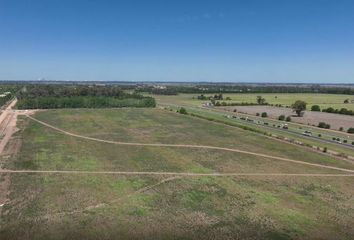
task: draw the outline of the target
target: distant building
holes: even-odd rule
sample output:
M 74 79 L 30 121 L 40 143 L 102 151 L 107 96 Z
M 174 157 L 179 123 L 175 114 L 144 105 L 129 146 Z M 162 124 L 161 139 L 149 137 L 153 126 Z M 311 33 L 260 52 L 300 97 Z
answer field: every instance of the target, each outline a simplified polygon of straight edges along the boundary
M 168 87 L 161 85 L 157 85 L 153 86 L 155 89 L 165 89 Z

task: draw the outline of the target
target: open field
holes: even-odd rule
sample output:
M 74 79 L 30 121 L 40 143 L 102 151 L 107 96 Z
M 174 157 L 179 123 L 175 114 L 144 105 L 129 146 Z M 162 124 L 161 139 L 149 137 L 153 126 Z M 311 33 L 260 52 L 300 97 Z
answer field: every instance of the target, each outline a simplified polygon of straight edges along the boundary
M 213 149 L 153 146 L 118 145 L 71 136 L 55 130 L 23 116 L 18 120 L 20 131 L 13 137 L 22 139 L 22 146 L 18 155 L 3 159 L 6 169 L 49 170 L 116 171 L 198 173 L 269 173 L 269 176 L 204 176 L 81 174 L 39 173 L 7 173 L 11 180 L 9 200 L 3 207 L 0 228 L 0 239 L 25 239 L 30 236 L 39 239 L 66 239 L 70 238 L 101 239 L 177 239 L 233 239 L 237 238 L 260 239 L 320 238 L 329 239 L 336 237 L 348 239 L 354 234 L 353 177 L 278 176 L 270 175 L 274 173 L 325 174 L 346 174 L 345 172 L 278 160 L 267 157 Z M 354 164 L 324 156 L 290 144 L 274 141 L 255 133 L 157 109 L 147 109 L 91 110 L 78 109 L 74 110 L 53 110 L 37 112 L 35 118 L 71 133 L 114 142 L 205 145 L 233 149 L 329 166 L 354 170 Z
M 354 103 L 350 103 L 346 104 L 343 103 L 345 99 L 354 100 L 354 96 L 339 94 L 318 94 L 296 93 L 280 93 L 276 94 L 260 93 L 254 93 L 250 94 L 244 93 L 236 93 L 232 94 L 223 94 L 224 98 L 229 97 L 232 99 L 226 102 L 236 102 L 240 103 L 243 102 L 256 103 L 256 97 L 260 95 L 265 98 L 268 103 L 273 104 L 280 104 L 284 105 L 289 106 L 297 100 L 305 100 L 308 104 L 308 109 L 310 109 L 312 105 L 319 105 L 321 109 L 331 107 L 336 108 L 334 109 L 346 108 L 350 110 L 354 110 Z M 196 106 L 200 106 L 205 101 L 194 99 L 192 97 L 196 97 L 201 94 L 180 94 L 176 96 L 165 96 L 159 95 L 155 98 L 162 100 L 168 99 L 168 101 L 178 104 L 191 104 Z M 215 94 L 203 94 L 206 96 L 210 96 Z

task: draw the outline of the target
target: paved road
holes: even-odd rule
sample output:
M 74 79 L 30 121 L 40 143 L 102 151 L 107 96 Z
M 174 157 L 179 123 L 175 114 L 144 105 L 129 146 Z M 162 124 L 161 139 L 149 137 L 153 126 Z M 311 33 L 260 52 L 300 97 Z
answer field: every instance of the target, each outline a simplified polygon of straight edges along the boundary
M 340 147 L 344 147 L 349 149 L 354 150 L 354 145 L 341 143 L 338 143 L 331 140 L 318 137 L 314 136 L 305 136 L 301 133 L 293 131 L 288 129 L 288 130 L 270 126 L 258 124 L 252 122 L 248 122 L 239 120 L 238 122 L 242 124 L 260 126 L 258 127 L 270 129 L 279 132 L 288 133 L 295 136 L 303 138 L 311 139 L 317 141 L 325 143 L 328 143 L 340 146 Z M 234 113 L 223 110 L 219 110 L 214 108 L 203 107 L 191 106 L 184 105 L 168 104 L 163 104 L 159 104 L 163 106 L 167 106 L 171 105 L 177 107 L 181 106 L 194 109 L 201 110 L 207 110 L 213 112 L 225 114 L 232 114 Z M 248 116 L 252 118 L 256 118 L 255 116 L 246 114 L 242 114 L 238 113 L 240 115 Z M 273 118 L 272 121 L 276 121 Z M 306 127 L 308 126 L 303 126 Z

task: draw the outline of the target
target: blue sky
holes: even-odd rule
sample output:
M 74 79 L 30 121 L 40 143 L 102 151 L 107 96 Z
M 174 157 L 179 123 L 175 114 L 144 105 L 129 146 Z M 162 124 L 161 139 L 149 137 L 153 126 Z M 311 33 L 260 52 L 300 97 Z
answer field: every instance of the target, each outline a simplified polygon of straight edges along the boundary
M 41 78 L 67 80 L 173 81 L 218 81 L 241 82 L 295 82 L 354 83 L 354 0 L 221 0 L 217 1 L 201 0 L 178 1 L 160 0 L 101 1 L 85 0 L 0 0 L 0 79 L 36 79 Z

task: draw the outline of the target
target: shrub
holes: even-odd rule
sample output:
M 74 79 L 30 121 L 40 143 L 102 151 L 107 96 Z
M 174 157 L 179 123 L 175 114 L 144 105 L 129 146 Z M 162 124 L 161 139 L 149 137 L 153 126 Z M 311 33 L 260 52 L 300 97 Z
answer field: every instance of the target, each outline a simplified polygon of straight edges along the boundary
M 344 138 L 343 143 L 347 143 L 347 139 L 345 139 Z
M 348 129 L 347 132 L 348 133 L 353 134 L 354 132 L 354 127 L 352 127 Z
M 285 119 L 285 115 L 280 115 L 278 118 L 278 120 L 284 121 Z
M 260 116 L 260 113 L 256 113 L 256 116 Z
M 318 137 L 322 137 L 322 135 L 320 134 L 318 134 Z
M 334 108 L 330 107 L 326 109 L 321 110 L 323 111 L 321 112 L 333 113 L 335 111 Z
M 318 127 L 321 128 L 329 129 L 330 127 L 330 125 L 324 122 L 319 122 Z
M 343 131 L 343 127 L 341 127 L 340 126 L 339 131 Z
M 264 117 L 268 117 L 268 114 L 266 112 L 262 112 L 261 117 L 266 118 Z
M 289 116 L 287 116 L 285 120 L 288 122 L 291 122 L 291 117 Z
M 327 147 L 324 147 L 323 150 L 324 153 L 328 152 L 327 151 Z
M 354 115 L 354 111 L 353 110 L 349 110 L 345 108 L 337 109 L 335 109 L 331 107 L 330 107 L 326 109 L 321 110 L 323 111 L 321 112 L 334 113 L 339 114 L 350 115 Z
M 345 108 L 341 108 L 338 113 L 341 114 L 350 115 L 349 110 Z
M 311 111 L 321 111 L 320 106 L 318 105 L 314 105 L 311 107 Z
M 187 112 L 185 108 L 181 107 L 178 112 L 181 114 L 187 114 Z
M 354 145 L 354 141 L 353 140 L 352 145 Z

